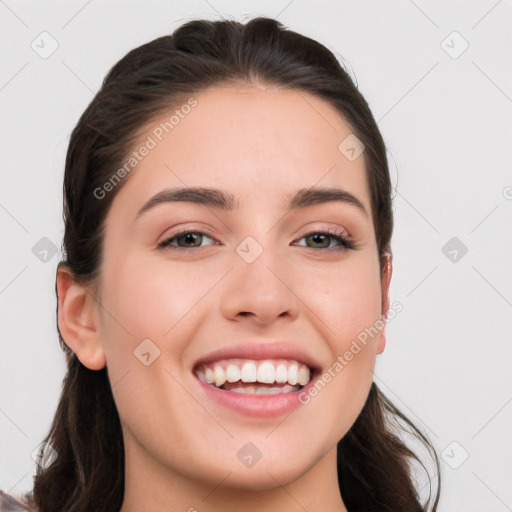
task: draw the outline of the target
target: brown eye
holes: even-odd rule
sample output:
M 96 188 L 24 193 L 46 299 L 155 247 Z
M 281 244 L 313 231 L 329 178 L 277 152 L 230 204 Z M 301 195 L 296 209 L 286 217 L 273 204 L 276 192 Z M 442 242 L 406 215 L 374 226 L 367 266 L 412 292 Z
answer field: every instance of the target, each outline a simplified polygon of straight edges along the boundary
M 192 233 L 187 233 L 183 235 L 176 237 L 179 246 L 190 247 L 198 247 L 202 241 L 202 237 L 203 235 L 196 233 L 194 233 L 190 232 Z M 179 242 L 182 241 L 183 245 Z
M 320 231 L 316 232 L 312 232 L 304 236 L 300 240 L 304 239 L 307 244 L 298 244 L 298 245 L 310 248 L 324 250 L 335 250 L 354 249 L 355 245 L 346 235 L 345 231 L 337 231 L 333 232 L 327 231 Z M 330 245 L 333 240 L 338 243 Z
M 308 235 L 304 238 L 308 241 L 312 243 L 314 248 L 328 248 L 330 244 L 330 240 L 334 237 L 327 235 L 323 233 L 315 233 Z
M 184 231 L 179 233 L 174 234 L 157 245 L 160 248 L 168 248 L 182 250 L 180 249 L 198 248 L 203 247 L 202 242 L 207 239 L 213 242 L 212 238 L 201 232 L 188 231 Z M 215 245 L 215 241 L 214 243 L 205 245 Z

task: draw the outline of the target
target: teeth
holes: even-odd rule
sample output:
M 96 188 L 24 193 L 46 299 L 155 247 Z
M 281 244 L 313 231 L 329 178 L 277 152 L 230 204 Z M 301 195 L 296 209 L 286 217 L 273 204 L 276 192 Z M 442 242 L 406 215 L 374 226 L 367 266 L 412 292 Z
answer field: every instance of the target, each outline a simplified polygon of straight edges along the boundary
M 246 383 L 249 383 L 256 382 L 257 378 L 257 372 L 256 365 L 253 363 L 246 363 L 242 366 L 241 373 L 241 380 Z
M 263 362 L 259 367 L 257 371 L 257 381 L 261 383 L 265 383 L 270 384 L 274 383 L 276 375 L 276 372 L 272 363 L 268 362 Z
M 285 364 L 281 363 L 277 365 L 276 372 L 276 382 L 282 384 L 287 382 L 288 374 L 288 370 Z
M 288 370 L 288 376 L 287 380 L 290 385 L 296 385 L 298 381 L 298 365 L 295 361 L 289 365 Z
M 241 371 L 238 366 L 237 366 L 233 364 L 228 365 L 228 366 L 226 370 L 227 381 L 232 383 L 235 382 L 239 381 L 241 378 Z
M 309 367 L 296 361 L 271 360 L 263 361 L 256 361 L 234 359 L 215 363 L 211 366 L 204 366 L 197 372 L 199 377 L 205 382 L 220 388 L 227 383 L 232 384 L 240 382 L 245 385 L 239 387 L 230 385 L 223 388 L 240 393 L 275 394 L 285 392 L 294 391 L 307 384 L 311 378 L 311 372 Z M 246 386 L 246 384 L 257 383 L 270 385 L 276 383 L 280 387 L 260 386 Z
M 207 383 L 210 384 L 214 383 L 214 373 L 212 369 L 208 367 L 205 371 L 204 374 L 204 378 Z
M 301 365 L 298 371 L 298 384 L 302 386 L 304 386 L 309 382 L 310 378 L 310 371 L 308 367 L 304 365 Z
M 258 394 L 273 395 L 287 393 L 292 391 L 296 391 L 300 388 L 287 385 L 281 388 L 279 387 L 272 387 L 268 388 L 255 386 L 250 386 L 230 389 L 230 391 L 236 392 L 242 394 Z
M 226 374 L 223 368 L 219 365 L 215 365 L 213 370 L 214 382 L 216 387 L 219 387 L 223 385 L 226 381 Z

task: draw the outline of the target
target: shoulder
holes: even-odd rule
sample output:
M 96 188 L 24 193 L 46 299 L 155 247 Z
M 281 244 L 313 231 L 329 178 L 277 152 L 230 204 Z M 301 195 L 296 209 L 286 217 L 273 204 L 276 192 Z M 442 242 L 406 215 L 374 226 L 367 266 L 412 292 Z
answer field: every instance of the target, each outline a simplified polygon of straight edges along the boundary
M 20 497 L 14 497 L 5 493 L 0 490 L 0 512 L 37 512 L 37 509 L 32 505 Z

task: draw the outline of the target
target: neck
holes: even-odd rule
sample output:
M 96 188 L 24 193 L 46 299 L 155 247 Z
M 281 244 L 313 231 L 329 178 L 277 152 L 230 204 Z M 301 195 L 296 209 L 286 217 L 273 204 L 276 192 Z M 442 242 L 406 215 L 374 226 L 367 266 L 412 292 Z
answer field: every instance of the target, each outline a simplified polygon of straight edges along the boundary
M 347 512 L 339 491 L 336 463 L 336 446 L 304 473 L 293 481 L 286 481 L 286 477 L 266 471 L 265 482 L 259 481 L 259 490 L 250 489 L 248 484 L 238 484 L 234 472 L 212 472 L 212 479 L 208 481 L 201 481 L 167 468 L 132 449 L 126 450 L 125 461 L 125 492 L 121 512 L 137 512 L 141 510 L 152 510 L 160 512 L 180 510 L 187 512 L 229 512 L 234 511 L 255 512 L 279 510 L 281 512 L 315 511 L 330 512 Z

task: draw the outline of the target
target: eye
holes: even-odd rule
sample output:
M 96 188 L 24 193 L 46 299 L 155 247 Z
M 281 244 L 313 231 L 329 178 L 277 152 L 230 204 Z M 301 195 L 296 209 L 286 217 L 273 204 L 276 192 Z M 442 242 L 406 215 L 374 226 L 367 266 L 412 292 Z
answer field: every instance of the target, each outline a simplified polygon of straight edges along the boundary
M 305 244 L 297 244 L 295 245 L 303 246 L 314 249 L 327 250 L 337 250 L 356 249 L 355 245 L 349 238 L 344 230 L 328 230 L 322 231 L 313 231 L 303 236 L 300 240 L 306 240 Z M 185 250 L 203 247 L 202 242 L 207 239 L 214 242 L 206 245 L 220 245 L 220 242 L 216 241 L 204 233 L 199 231 L 184 231 L 174 234 L 158 244 L 158 248 L 165 248 L 175 250 Z M 333 240 L 335 243 L 334 247 L 332 244 Z
M 344 230 L 331 230 L 330 229 L 323 231 L 317 231 L 309 233 L 302 237 L 300 240 L 305 239 L 307 244 L 297 244 L 297 245 L 315 249 L 326 250 L 336 250 L 355 249 L 355 245 L 349 238 Z M 332 240 L 338 243 L 334 247 L 331 244 Z M 306 245 L 309 243 L 313 245 Z
M 214 240 L 204 233 L 197 231 L 182 231 L 171 236 L 158 244 L 158 248 L 171 248 L 174 250 L 184 250 L 197 248 L 202 246 L 201 242 L 205 239 L 212 241 Z M 215 242 L 212 244 L 207 245 L 215 245 L 219 242 Z

